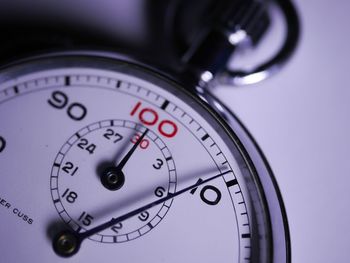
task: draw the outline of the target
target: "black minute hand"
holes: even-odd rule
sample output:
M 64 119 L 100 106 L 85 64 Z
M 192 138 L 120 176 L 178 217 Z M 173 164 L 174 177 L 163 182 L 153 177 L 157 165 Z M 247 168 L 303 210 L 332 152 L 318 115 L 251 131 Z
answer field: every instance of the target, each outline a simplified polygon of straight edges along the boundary
M 162 198 L 150 203 L 145 205 L 130 212 L 121 216 L 112 219 L 102 224 L 84 232 L 78 233 L 70 231 L 66 231 L 59 234 L 54 238 L 53 242 L 53 246 L 55 251 L 58 255 L 68 257 L 73 255 L 78 252 L 81 242 L 87 238 L 108 228 L 114 225 L 138 214 L 157 205 L 191 190 L 192 189 L 208 182 L 233 171 L 229 170 L 228 171 L 222 172 L 202 181 L 200 181 L 174 193 L 168 193 L 168 195 Z

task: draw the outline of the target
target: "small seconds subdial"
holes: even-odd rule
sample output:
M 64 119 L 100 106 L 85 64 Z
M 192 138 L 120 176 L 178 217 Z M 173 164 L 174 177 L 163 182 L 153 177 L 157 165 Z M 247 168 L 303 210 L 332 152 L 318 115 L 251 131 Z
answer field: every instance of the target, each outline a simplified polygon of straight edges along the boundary
M 165 196 L 169 193 L 175 193 L 177 177 L 174 160 L 168 148 L 161 139 L 154 132 L 135 122 L 123 120 L 105 120 L 88 125 L 81 129 L 69 138 L 60 150 L 55 159 L 52 169 L 50 182 L 52 198 L 57 211 L 64 222 L 77 232 L 85 231 L 105 221 L 119 216 L 128 211 Z M 172 203 L 171 199 L 162 204 L 154 207 L 97 234 L 89 238 L 93 240 L 105 243 L 117 243 L 130 241 L 147 233 L 155 227 L 164 218 Z M 110 173 L 108 179 L 113 183 L 117 182 L 118 187 L 110 187 L 100 178 L 106 175 L 106 171 Z M 120 164 L 129 152 L 133 152 L 121 169 Z M 136 150 L 131 149 L 137 144 Z M 114 175 L 113 171 L 117 171 Z

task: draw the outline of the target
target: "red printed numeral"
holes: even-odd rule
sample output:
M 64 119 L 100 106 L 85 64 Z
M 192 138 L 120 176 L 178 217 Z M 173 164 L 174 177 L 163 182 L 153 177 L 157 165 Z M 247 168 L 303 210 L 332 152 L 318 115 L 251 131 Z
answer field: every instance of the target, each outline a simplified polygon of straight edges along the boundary
M 141 102 L 138 102 L 132 110 L 130 114 L 132 117 L 136 114 L 140 122 L 145 125 L 150 126 L 154 126 L 156 125 L 160 134 L 166 137 L 171 138 L 175 136 L 178 130 L 178 129 L 177 125 L 173 122 L 169 120 L 159 120 L 159 118 L 158 114 L 155 110 L 146 107 L 144 108 L 141 107 Z
M 150 144 L 149 140 L 145 139 L 142 139 L 139 145 L 141 147 L 139 148 L 146 149 L 149 145 Z M 136 133 L 130 140 L 133 144 L 137 144 L 136 143 L 139 139 L 141 135 Z

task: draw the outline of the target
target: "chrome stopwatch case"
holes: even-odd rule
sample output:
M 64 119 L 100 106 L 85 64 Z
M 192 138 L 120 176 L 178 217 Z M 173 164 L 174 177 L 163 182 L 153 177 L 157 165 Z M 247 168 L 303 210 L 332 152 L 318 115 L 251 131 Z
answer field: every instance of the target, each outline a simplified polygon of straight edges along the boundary
M 288 29 L 285 42 L 276 56 L 249 72 L 227 70 L 228 56 L 233 50 L 262 37 L 260 20 L 266 24 L 266 14 L 259 9 L 254 1 L 249 1 L 249 12 L 239 12 L 248 2 L 242 1 L 239 6 L 230 6 L 221 20 L 198 38 L 183 58 L 185 67 L 178 71 L 148 65 L 121 55 L 103 51 L 75 51 L 47 53 L 10 63 L 0 69 L 0 227 L 0 254 L 3 262 L 142 262 L 206 262 L 235 263 L 242 262 L 277 263 L 290 262 L 290 250 L 288 224 L 281 196 L 271 170 L 257 145 L 239 121 L 209 90 L 213 84 L 252 83 L 267 77 L 289 58 L 297 43 L 299 28 L 295 10 L 289 1 L 278 1 L 287 21 Z

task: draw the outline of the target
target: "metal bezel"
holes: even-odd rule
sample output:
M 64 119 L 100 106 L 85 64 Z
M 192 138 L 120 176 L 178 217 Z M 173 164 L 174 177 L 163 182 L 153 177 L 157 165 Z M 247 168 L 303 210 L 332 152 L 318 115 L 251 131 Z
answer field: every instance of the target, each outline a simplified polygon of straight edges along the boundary
M 171 77 L 166 72 L 147 66 L 143 63 L 131 58 L 117 54 L 108 52 L 92 51 L 71 51 L 69 52 L 59 52 L 40 55 L 22 60 L 6 65 L 1 69 L 0 78 L 0 83 L 27 73 L 42 69 L 79 66 L 89 65 L 91 67 L 95 67 L 112 70 L 116 70 L 128 73 L 147 80 L 164 88 L 175 95 L 179 94 L 183 94 L 183 99 L 197 111 L 203 112 L 203 117 L 218 130 L 222 129 L 220 135 L 226 143 L 227 141 L 223 137 L 229 138 L 238 150 L 236 153 L 232 152 L 236 158 L 240 158 L 247 165 L 249 172 L 249 176 L 252 176 L 253 182 L 260 191 L 257 196 L 262 207 L 262 215 L 264 218 L 256 218 L 255 220 L 267 221 L 267 236 L 259 238 L 265 238 L 271 250 L 267 251 L 267 262 L 290 262 L 290 250 L 289 233 L 287 221 L 281 196 L 271 170 L 261 152 L 254 141 L 236 117 L 217 99 L 205 90 L 198 89 L 190 86 L 186 89 L 186 83 L 182 83 Z M 167 88 L 163 87 L 166 83 Z M 260 257 L 257 253 L 256 257 Z M 121 65 L 128 65 L 124 67 Z M 255 262 L 253 257 L 252 261 Z

